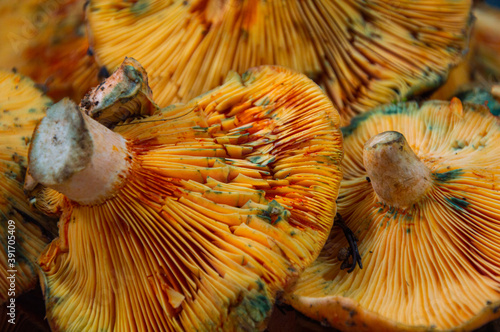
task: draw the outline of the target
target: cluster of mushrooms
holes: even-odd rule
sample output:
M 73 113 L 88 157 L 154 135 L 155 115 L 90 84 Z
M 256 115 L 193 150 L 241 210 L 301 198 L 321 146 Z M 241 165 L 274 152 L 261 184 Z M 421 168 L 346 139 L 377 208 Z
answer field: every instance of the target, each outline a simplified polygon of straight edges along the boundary
M 0 0 L 0 244 L 1 331 L 270 331 L 473 331 L 500 316 L 500 84 L 499 9 L 471 0 L 339 0 L 291 1 L 215 0 L 23 0 L 19 2 Z M 9 274 L 15 269 L 16 325 L 11 323 L 5 306 L 11 302 Z M 15 267 L 10 266 L 7 241 L 12 220 L 15 224 Z M 43 303 L 37 302 L 36 287 L 42 288 Z

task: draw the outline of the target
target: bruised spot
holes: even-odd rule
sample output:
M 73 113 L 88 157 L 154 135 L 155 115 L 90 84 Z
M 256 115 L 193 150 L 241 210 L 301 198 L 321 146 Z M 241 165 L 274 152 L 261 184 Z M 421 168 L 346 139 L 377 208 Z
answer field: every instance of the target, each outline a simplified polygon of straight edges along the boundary
M 447 182 L 455 179 L 464 174 L 464 173 L 462 169 L 454 169 L 456 170 L 446 171 L 448 172 L 438 173 L 436 172 L 432 174 L 434 178 L 438 181 L 443 182 Z
M 468 207 L 471 204 L 464 199 L 466 198 L 461 199 L 453 197 L 449 198 L 446 198 L 446 199 L 452 206 L 455 210 L 462 211 Z
M 148 10 L 149 6 L 149 2 L 145 0 L 138 0 L 140 1 L 136 1 L 130 8 L 130 10 L 134 15 L 138 16 L 143 14 Z

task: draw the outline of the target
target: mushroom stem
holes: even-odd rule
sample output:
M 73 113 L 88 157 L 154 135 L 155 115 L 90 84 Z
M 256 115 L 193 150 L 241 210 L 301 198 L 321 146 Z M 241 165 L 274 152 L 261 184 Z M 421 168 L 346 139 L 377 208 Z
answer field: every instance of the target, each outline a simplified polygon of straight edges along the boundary
M 30 173 L 34 180 L 44 185 L 52 188 L 62 193 L 72 200 L 81 204 L 97 204 L 113 196 L 127 177 L 129 170 L 129 154 L 127 148 L 126 140 L 81 112 L 75 103 L 65 99 L 49 108 L 46 116 L 35 130 L 29 155 L 29 167 Z
M 381 201 L 393 207 L 405 209 L 412 207 L 427 191 L 431 184 L 431 172 L 427 166 L 420 160 L 409 146 L 405 138 L 401 133 L 393 131 L 387 131 L 373 137 L 365 143 L 363 153 L 363 159 L 364 165 L 374 190 Z

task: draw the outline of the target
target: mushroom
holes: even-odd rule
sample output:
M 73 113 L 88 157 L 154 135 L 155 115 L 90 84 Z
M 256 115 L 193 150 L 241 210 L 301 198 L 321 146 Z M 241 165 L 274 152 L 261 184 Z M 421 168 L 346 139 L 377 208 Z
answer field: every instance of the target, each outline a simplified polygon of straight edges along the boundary
M 471 0 L 447 1 L 370 1 L 354 0 L 332 1 L 243 1 L 239 0 L 185 1 L 135 1 L 101 0 L 91 2 L 87 9 L 91 42 L 98 64 L 109 69 L 118 67 L 124 56 L 132 56 L 140 61 L 151 74 L 151 84 L 159 106 L 165 106 L 175 102 L 184 102 L 220 84 L 231 69 L 241 73 L 251 66 L 266 65 L 282 65 L 306 74 L 323 86 L 346 123 L 354 115 L 384 103 L 402 99 L 440 85 L 447 75 L 449 68 L 458 63 L 467 47 Z
M 474 53 L 474 62 L 477 72 L 481 73 L 487 81 L 496 81 L 500 80 L 500 63 L 498 59 L 498 54 L 500 51 L 500 34 L 498 31 L 498 23 L 500 19 L 500 10 L 496 7 L 490 6 L 484 2 L 474 7 L 474 16 L 476 17 L 473 36 L 475 42 Z
M 328 236 L 336 210 L 336 198 L 341 177 L 342 137 L 339 129 L 340 117 L 320 88 L 305 76 L 280 67 L 259 67 L 248 71 L 241 77 L 233 72 L 223 85 L 185 104 L 174 105 L 147 117 L 116 123 L 113 131 L 93 120 L 69 100 L 64 100 L 51 107 L 34 133 L 29 158 L 30 172 L 35 181 L 58 191 L 66 197 L 59 223 L 59 237 L 46 248 L 39 259 L 47 308 L 47 316 L 53 330 L 256 330 L 265 326 L 276 295 L 297 277 L 300 272 L 316 258 Z
M 31 0 L 21 1 L 0 1 L 0 46 L 0 67 L 6 69 L 16 68 L 21 74 L 28 76 L 43 87 L 51 98 L 58 100 L 67 95 L 79 101 L 90 87 L 94 86 L 98 83 L 99 75 L 108 75 L 105 71 L 100 70 L 93 58 L 86 34 L 84 22 L 84 0 L 63 1 L 59 0 L 45 1 Z
M 471 86 L 467 86 L 467 88 L 456 95 L 461 101 L 477 104 L 481 104 L 487 106 L 491 113 L 496 116 L 500 116 L 500 96 L 498 92 L 499 85 L 485 86 L 479 85 L 475 85 Z
M 23 191 L 23 182 L 27 164 L 28 146 L 31 136 L 36 124 L 45 114 L 45 109 L 52 101 L 41 93 L 29 79 L 13 72 L 0 70 L 0 242 L 2 249 L 0 253 L 0 304 L 36 286 L 37 274 L 36 260 L 43 249 L 57 231 L 54 223 L 31 209 Z
M 333 232 L 317 260 L 305 270 L 298 281 L 284 297 L 284 301 L 308 316 L 342 330 L 370 331 L 423 330 L 472 330 L 500 315 L 500 153 L 500 130 L 498 121 L 483 105 L 463 104 L 456 98 L 450 102 L 430 101 L 422 104 L 406 103 L 384 106 L 354 119 L 350 126 L 343 128 L 345 155 L 342 165 L 344 173 L 338 200 L 338 211 L 359 239 L 359 249 L 363 262 L 363 269 L 357 269 L 350 274 L 340 268 L 342 263 L 337 257 L 338 251 L 347 244 L 341 232 Z
M 430 95 L 430 99 L 449 99 L 456 94 L 460 95 L 477 87 L 485 89 L 491 84 L 500 80 L 500 62 L 497 55 L 500 51 L 500 34 L 498 30 L 498 23 L 500 20 L 500 9 L 483 2 L 476 2 L 473 10 L 473 14 L 475 18 L 473 28 L 470 36 L 469 49 L 464 59 L 455 67 L 450 72 L 446 83 Z

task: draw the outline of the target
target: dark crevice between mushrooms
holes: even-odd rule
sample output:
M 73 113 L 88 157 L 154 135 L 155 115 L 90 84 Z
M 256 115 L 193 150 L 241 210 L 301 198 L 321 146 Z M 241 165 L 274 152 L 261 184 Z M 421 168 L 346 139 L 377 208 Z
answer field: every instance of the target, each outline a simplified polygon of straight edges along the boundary
M 354 233 L 352 231 L 345 223 L 341 215 L 337 212 L 334 222 L 334 226 L 339 226 L 342 230 L 348 242 L 349 246 L 348 248 L 346 247 L 340 249 L 338 253 L 337 257 L 342 263 L 340 269 L 343 270 L 350 266 L 347 272 L 349 273 L 353 272 L 357 264 L 361 270 L 363 268 L 361 259 L 361 255 L 359 253 L 357 244 L 358 240 Z M 352 257 L 352 262 L 350 262 L 350 257 Z

